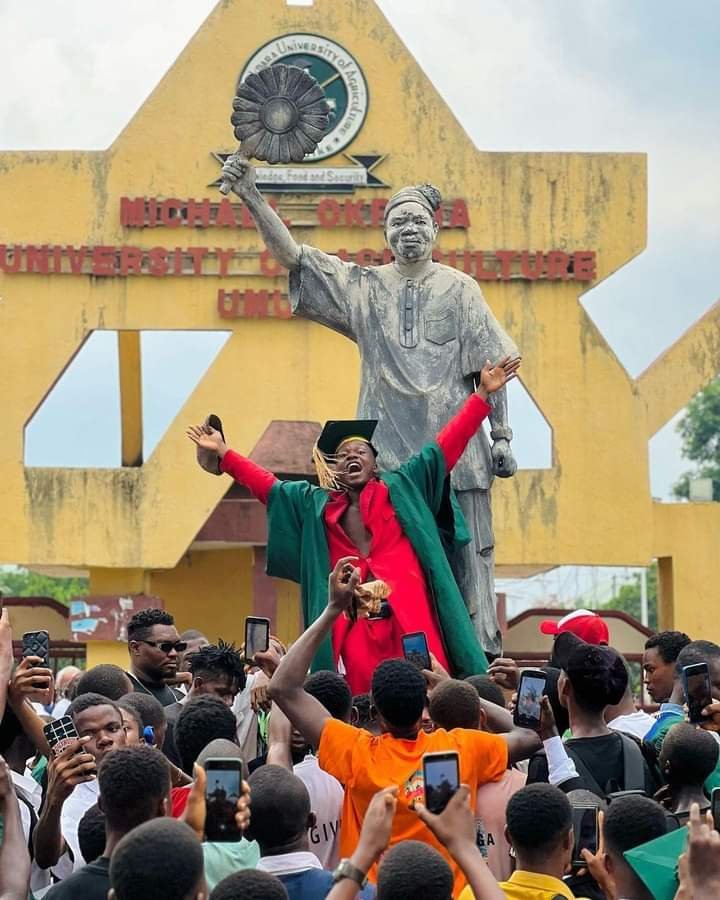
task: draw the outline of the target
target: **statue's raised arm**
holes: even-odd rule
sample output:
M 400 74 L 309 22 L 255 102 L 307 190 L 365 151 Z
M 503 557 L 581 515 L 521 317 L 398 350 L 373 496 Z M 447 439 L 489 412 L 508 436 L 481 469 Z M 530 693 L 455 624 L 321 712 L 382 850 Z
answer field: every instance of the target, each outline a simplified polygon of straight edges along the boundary
M 239 152 L 227 158 L 222 171 L 222 182 L 230 183 L 232 191 L 242 200 L 256 223 L 258 230 L 268 249 L 279 264 L 292 271 L 298 268 L 300 260 L 300 248 L 278 214 L 273 210 L 260 193 L 255 182 L 255 169 L 248 159 Z

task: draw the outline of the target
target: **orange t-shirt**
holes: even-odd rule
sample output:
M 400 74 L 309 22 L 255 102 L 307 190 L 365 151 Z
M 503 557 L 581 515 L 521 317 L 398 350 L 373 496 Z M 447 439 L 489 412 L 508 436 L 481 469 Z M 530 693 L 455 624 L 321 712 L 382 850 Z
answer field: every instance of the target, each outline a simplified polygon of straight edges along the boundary
M 340 838 L 340 857 L 350 857 L 356 848 L 365 813 L 375 792 L 391 785 L 399 785 L 398 802 L 390 840 L 390 846 L 404 840 L 420 840 L 434 847 L 446 858 L 452 869 L 455 880 L 455 896 L 464 886 L 466 880 L 445 849 L 413 811 L 414 803 L 424 797 L 422 758 L 427 752 L 458 751 L 461 783 L 468 785 L 473 809 L 479 785 L 499 780 L 505 773 L 508 763 L 507 744 L 502 737 L 475 730 L 455 729 L 448 731 L 440 729 L 430 734 L 421 731 L 415 740 L 398 739 L 387 733 L 378 736 L 335 719 L 327 719 L 323 728 L 318 753 L 320 766 L 339 780 L 345 787 Z M 371 882 L 377 880 L 374 866 L 369 875 Z

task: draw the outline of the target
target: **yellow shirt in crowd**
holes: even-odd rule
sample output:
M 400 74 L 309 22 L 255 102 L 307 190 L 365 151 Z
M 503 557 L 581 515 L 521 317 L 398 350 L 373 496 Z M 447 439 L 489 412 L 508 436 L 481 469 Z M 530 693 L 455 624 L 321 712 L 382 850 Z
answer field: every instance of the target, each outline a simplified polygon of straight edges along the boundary
M 508 881 L 498 883 L 508 900 L 553 900 L 558 897 L 566 898 L 566 900 L 576 900 L 575 896 L 563 881 L 551 876 L 521 870 L 514 872 Z M 460 893 L 459 900 L 474 900 L 474 895 L 469 886 Z

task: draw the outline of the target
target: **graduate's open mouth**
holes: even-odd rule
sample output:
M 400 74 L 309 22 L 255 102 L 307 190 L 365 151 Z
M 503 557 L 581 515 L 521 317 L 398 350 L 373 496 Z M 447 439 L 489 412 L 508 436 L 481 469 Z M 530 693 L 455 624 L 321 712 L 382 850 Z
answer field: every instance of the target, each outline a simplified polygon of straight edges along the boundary
M 359 462 L 353 461 L 348 463 L 345 470 L 347 474 L 354 474 L 362 471 L 362 466 Z

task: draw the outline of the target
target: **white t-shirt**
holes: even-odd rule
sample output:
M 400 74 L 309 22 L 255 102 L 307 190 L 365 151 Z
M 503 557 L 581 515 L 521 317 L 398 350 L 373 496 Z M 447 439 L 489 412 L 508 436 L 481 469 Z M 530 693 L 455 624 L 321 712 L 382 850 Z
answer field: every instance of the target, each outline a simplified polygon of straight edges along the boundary
M 304 783 L 309 793 L 311 804 L 311 810 L 316 816 L 316 825 L 308 833 L 311 850 L 320 860 L 324 869 L 334 871 L 339 862 L 339 841 L 341 814 L 344 796 L 344 790 L 340 782 L 334 777 L 320 768 L 317 758 L 309 753 L 303 761 L 295 765 L 293 771 Z
M 644 711 L 640 710 L 633 713 L 619 716 L 607 723 L 608 727 L 614 730 L 627 733 L 643 739 L 650 729 L 655 723 L 655 719 Z
M 29 775 L 20 774 L 11 770 L 11 777 L 15 788 L 19 790 L 27 802 L 32 806 L 37 820 L 39 816 L 42 797 L 42 789 L 40 784 Z M 50 885 L 50 871 L 46 869 L 40 869 L 33 859 L 31 866 L 30 888 L 34 893 Z M 20 815 L 26 844 L 29 843 L 32 818 L 30 811 L 25 803 L 19 802 Z
M 232 706 L 232 711 L 236 718 L 237 726 L 236 730 L 237 742 L 241 749 L 243 759 L 248 762 L 258 757 L 258 722 L 256 713 L 251 709 L 250 700 L 251 692 L 255 679 L 255 674 L 250 672 L 247 676 L 245 689 L 237 693 Z
M 86 811 L 97 802 L 99 794 L 99 787 L 97 779 L 76 785 L 72 793 L 63 804 L 61 816 L 61 834 L 72 851 L 74 860 L 73 865 L 74 871 L 84 866 L 86 862 L 81 855 L 78 838 L 78 827 L 80 820 Z

